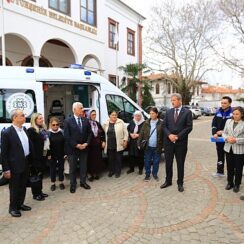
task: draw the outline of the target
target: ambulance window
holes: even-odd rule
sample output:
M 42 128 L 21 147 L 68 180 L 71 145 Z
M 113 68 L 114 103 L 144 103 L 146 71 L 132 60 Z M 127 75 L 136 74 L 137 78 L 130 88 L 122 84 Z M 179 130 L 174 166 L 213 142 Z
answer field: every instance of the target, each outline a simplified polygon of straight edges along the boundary
M 129 122 L 133 117 L 134 112 L 138 109 L 137 108 L 133 106 L 130 102 L 123 97 L 122 96 L 114 95 L 106 95 L 106 99 L 108 112 L 115 111 L 118 113 L 118 117 L 124 121 L 125 123 L 129 123 Z
M 24 112 L 26 116 L 26 122 L 30 122 L 30 120 L 32 113 L 37 111 L 36 106 L 36 101 L 35 94 L 33 90 L 25 89 L 0 89 L 0 123 L 11 123 L 10 114 L 14 109 L 22 109 Z

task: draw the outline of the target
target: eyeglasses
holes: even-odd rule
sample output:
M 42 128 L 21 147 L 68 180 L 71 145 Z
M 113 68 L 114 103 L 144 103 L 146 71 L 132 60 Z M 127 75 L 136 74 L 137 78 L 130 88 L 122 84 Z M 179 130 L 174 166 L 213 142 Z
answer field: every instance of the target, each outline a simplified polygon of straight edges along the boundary
M 52 124 L 52 126 L 59 126 L 59 124 Z

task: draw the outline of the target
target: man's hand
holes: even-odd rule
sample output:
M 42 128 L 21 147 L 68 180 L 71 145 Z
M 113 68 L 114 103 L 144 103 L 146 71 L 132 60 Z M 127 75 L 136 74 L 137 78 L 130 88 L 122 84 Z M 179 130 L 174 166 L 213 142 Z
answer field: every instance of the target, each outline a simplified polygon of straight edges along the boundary
M 7 171 L 3 173 L 4 178 L 9 179 L 11 178 L 11 172 L 9 171 Z
M 167 137 L 169 138 L 171 142 L 175 143 L 178 139 L 178 136 L 173 134 L 171 134 Z
M 81 143 L 80 150 L 82 150 L 87 149 L 85 148 L 89 145 L 87 143 L 83 143 L 82 145 Z

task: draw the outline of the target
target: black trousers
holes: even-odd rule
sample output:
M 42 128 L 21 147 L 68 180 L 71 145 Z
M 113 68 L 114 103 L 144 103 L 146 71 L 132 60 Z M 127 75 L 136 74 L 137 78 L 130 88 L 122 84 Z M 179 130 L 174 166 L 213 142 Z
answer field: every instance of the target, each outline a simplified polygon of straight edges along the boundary
M 115 148 L 114 150 L 108 149 L 108 156 L 109 168 L 109 172 L 113 173 L 114 174 L 120 175 L 121 173 L 122 163 L 122 159 L 123 151 L 116 152 L 118 151 Z
M 142 153 L 138 156 L 131 155 L 130 157 L 130 161 L 129 166 L 131 170 L 135 170 L 133 169 L 138 165 L 139 170 L 143 170 L 144 164 L 144 154 L 143 152 L 139 152 Z
M 19 210 L 21 206 L 24 202 L 26 193 L 26 187 L 29 173 L 27 168 L 24 172 L 18 174 L 12 173 L 11 172 L 11 177 L 9 183 L 10 198 L 10 202 L 9 209 L 12 210 Z
M 51 182 L 56 182 L 56 174 L 58 170 L 58 175 L 59 181 L 63 181 L 64 179 L 64 159 L 62 156 L 61 158 L 55 159 L 51 159 L 50 162 L 50 174 Z
M 76 177 L 77 163 L 79 160 L 80 178 L 80 184 L 82 184 L 86 183 L 87 165 L 87 151 L 80 151 L 73 155 L 68 155 L 68 159 L 70 168 L 69 177 L 70 175 L 70 184 L 75 186 L 77 183 Z
M 35 166 L 31 168 L 31 171 L 30 169 L 32 175 L 38 175 L 40 177 L 41 181 L 41 185 L 40 189 L 36 189 L 32 187 L 31 188 L 32 193 L 34 197 L 40 195 L 42 193 L 43 185 L 43 176 L 46 165 L 46 161 L 47 159 L 44 155 L 42 158 L 42 165 L 40 166 L 35 167 Z
M 226 154 L 224 150 L 224 144 L 226 143 L 218 143 L 217 141 L 216 145 L 217 157 L 217 173 L 225 174 L 224 173 L 224 168 L 225 158 L 225 154 Z
M 164 147 L 165 152 L 166 170 L 166 180 L 168 183 L 172 183 L 173 171 L 173 161 L 174 157 L 176 158 L 177 168 L 177 184 L 179 185 L 183 184 L 184 174 L 184 168 L 185 160 L 187 152 L 187 145 L 183 144 L 178 145 L 177 143 L 169 143 L 171 144 L 166 144 Z
M 241 184 L 243 167 L 244 159 L 244 154 L 233 154 L 232 148 L 231 151 L 228 153 L 226 153 L 227 169 L 227 180 L 229 184 L 238 186 Z

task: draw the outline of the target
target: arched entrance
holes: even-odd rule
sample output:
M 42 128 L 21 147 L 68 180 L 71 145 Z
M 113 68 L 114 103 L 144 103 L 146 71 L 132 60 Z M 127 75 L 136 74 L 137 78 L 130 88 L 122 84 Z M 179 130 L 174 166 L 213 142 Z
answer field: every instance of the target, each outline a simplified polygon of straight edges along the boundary
M 82 62 L 82 64 L 85 68 L 86 69 L 90 70 L 99 74 L 101 74 L 103 70 L 101 68 L 101 64 L 100 60 L 94 55 L 90 54 L 85 56 Z
M 47 41 L 46 41 L 41 50 L 41 60 L 43 57 L 51 63 L 53 67 L 69 67 L 70 64 L 75 63 L 75 57 L 73 53 L 72 49 L 68 44 L 61 40 L 57 39 L 51 39 Z
M 27 56 L 32 55 L 33 52 L 32 51 L 33 49 L 31 44 L 28 39 L 16 33 L 7 33 L 9 34 L 5 34 L 5 56 L 7 57 L 6 64 L 7 65 L 9 65 L 20 66 L 22 62 Z M 0 46 L 0 50 L 2 51 L 1 48 Z
M 12 63 L 6 56 L 5 60 L 6 66 L 12 66 Z M 0 66 L 2 66 L 2 55 L 0 55 Z
M 33 67 L 34 65 L 34 60 L 32 56 L 27 56 L 22 62 L 21 66 L 26 66 Z M 49 61 L 49 60 L 44 57 L 40 57 L 39 60 L 39 67 L 52 67 L 52 65 Z

